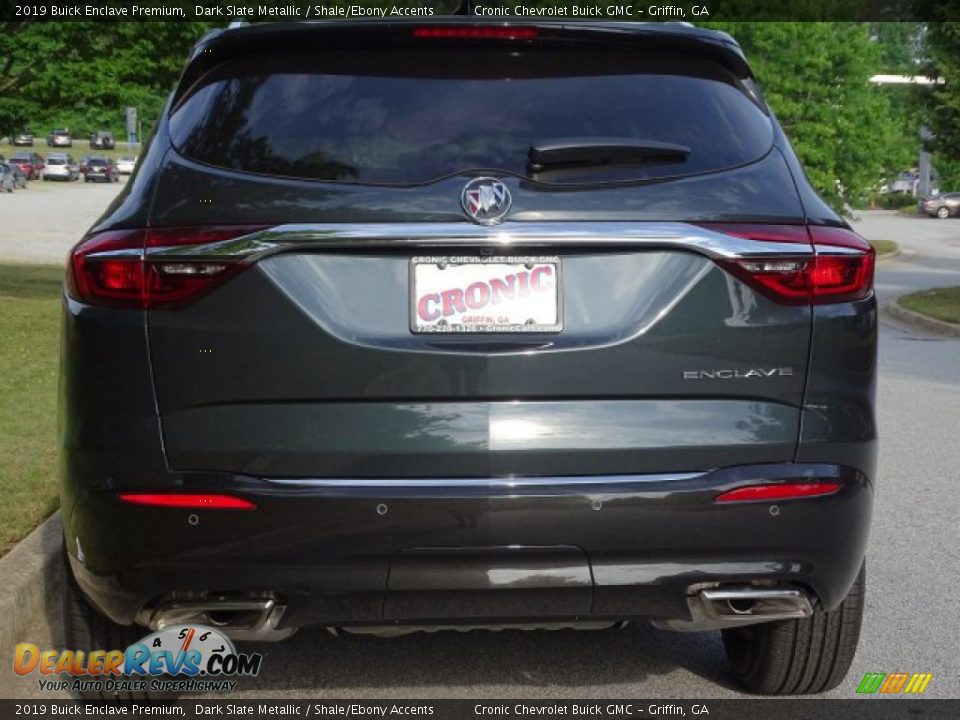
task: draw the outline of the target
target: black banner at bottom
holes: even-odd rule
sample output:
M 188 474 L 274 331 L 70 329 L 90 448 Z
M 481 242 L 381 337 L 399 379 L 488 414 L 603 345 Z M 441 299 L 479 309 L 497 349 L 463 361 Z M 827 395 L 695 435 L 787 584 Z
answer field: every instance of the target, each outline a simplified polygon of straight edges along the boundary
M 513 720 L 529 718 L 598 718 L 622 720 L 676 718 L 723 720 L 842 720 L 954 719 L 960 717 L 960 700 L 914 700 L 873 698 L 852 700 L 795 699 L 697 700 L 579 700 L 575 701 L 473 700 L 400 700 L 378 701 L 354 700 L 194 700 L 123 702 L 69 700 L 35 701 L 0 700 L 0 718 L 19 717 L 210 718 L 217 717 L 282 718 L 352 718 L 360 720 L 404 718 L 429 718 L 433 720 L 459 720 L 465 718 L 509 718 Z

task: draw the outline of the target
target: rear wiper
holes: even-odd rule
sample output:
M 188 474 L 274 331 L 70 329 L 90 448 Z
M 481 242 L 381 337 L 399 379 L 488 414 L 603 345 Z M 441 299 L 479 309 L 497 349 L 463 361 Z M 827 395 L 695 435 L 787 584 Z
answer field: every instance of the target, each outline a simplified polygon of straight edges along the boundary
M 586 167 L 602 165 L 643 163 L 654 160 L 665 161 L 677 161 L 685 159 L 692 150 L 687 146 L 643 139 L 608 137 L 573 137 L 550 139 L 536 142 L 530 146 L 528 154 L 528 170 L 532 173 L 541 172 L 550 168 L 571 167 Z

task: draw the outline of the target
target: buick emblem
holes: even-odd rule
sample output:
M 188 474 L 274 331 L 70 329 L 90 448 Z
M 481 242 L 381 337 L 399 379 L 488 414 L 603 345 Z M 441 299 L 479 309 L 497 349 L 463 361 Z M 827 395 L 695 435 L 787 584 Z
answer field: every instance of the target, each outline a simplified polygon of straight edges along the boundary
M 481 225 L 492 225 L 501 222 L 509 211 L 512 201 L 511 194 L 504 183 L 494 178 L 480 177 L 472 180 L 465 185 L 461 194 L 461 204 L 464 211 L 471 220 Z

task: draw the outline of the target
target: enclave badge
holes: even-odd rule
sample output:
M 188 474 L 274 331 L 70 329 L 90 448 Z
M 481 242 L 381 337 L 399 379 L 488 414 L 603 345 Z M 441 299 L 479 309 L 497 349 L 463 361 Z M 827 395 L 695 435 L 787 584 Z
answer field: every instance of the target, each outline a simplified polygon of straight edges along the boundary
M 492 225 L 501 222 L 509 211 L 512 201 L 511 195 L 505 184 L 496 178 L 480 177 L 472 180 L 465 185 L 461 194 L 461 204 L 464 211 L 470 219 L 479 224 L 486 225 Z

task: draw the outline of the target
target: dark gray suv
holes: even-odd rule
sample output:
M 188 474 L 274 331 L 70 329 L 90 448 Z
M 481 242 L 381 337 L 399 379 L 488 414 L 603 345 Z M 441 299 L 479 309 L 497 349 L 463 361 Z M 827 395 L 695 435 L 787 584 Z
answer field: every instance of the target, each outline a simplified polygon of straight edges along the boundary
M 752 691 L 775 694 L 816 693 L 838 685 L 849 668 L 859 636 L 876 452 L 874 405 L 877 324 L 872 251 L 813 191 L 737 45 L 728 35 L 678 24 L 486 23 L 446 18 L 432 21 L 261 25 L 221 31 L 204 38 L 190 59 L 130 183 L 72 253 L 64 298 L 61 387 L 65 547 L 69 558 L 68 645 L 112 648 L 171 622 L 211 623 L 236 639 L 280 639 L 307 625 L 374 634 L 433 626 L 600 627 L 630 619 L 679 630 L 720 630 L 736 676 Z

